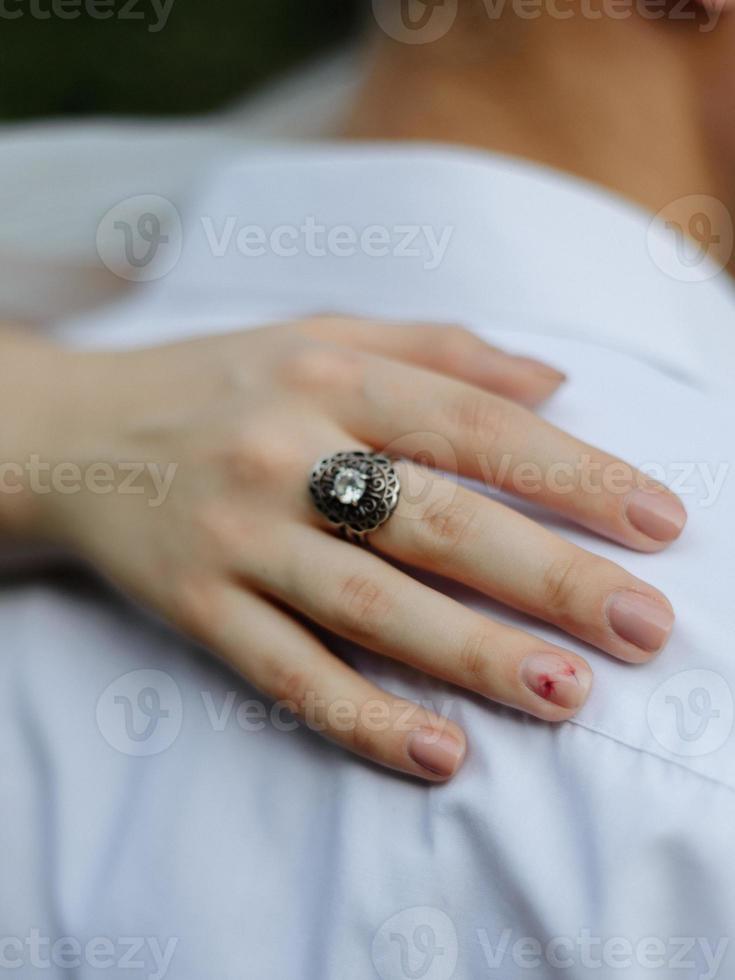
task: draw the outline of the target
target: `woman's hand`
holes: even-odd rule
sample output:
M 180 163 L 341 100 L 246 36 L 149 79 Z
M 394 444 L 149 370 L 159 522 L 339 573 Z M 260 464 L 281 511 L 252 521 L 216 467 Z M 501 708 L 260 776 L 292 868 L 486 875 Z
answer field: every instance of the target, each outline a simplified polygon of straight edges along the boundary
M 462 329 L 324 318 L 139 351 L 118 353 L 53 353 L 53 371 L 62 374 L 62 390 L 49 399 L 39 380 L 37 397 L 48 407 L 44 425 L 37 420 L 23 450 L 67 467 L 67 490 L 36 494 L 18 473 L 18 497 L 7 496 L 6 520 L 19 534 L 42 536 L 80 552 L 115 581 L 212 649 L 272 699 L 283 700 L 310 724 L 347 748 L 395 769 L 439 782 L 455 773 L 465 753 L 465 737 L 456 724 L 380 690 L 329 651 L 309 623 L 484 696 L 552 722 L 570 717 L 586 700 L 593 674 L 584 659 L 527 632 L 494 622 L 407 575 L 384 557 L 455 579 L 568 632 L 622 660 L 642 663 L 665 645 L 674 617 L 667 599 L 649 585 L 446 475 L 464 475 L 524 496 L 632 548 L 656 552 L 680 534 L 686 515 L 678 499 L 631 468 L 542 421 L 526 408 L 556 389 L 562 376 L 538 363 L 501 354 Z M 362 447 L 401 457 L 396 464 L 404 488 L 396 511 L 362 549 L 338 538 L 310 501 L 307 478 L 318 457 Z M 111 463 L 116 477 L 113 491 L 102 478 Z M 83 475 L 77 493 L 69 490 L 72 471 Z M 33 376 L 43 379 L 42 361 L 35 354 Z

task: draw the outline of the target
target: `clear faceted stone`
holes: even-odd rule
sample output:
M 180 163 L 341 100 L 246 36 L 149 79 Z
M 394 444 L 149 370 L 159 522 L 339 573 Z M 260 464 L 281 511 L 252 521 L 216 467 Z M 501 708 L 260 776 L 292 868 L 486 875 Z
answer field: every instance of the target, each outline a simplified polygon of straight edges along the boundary
M 358 471 L 352 468 L 345 468 L 338 471 L 335 477 L 333 491 L 334 495 L 342 504 L 351 505 L 357 504 L 362 497 L 366 489 L 367 485 L 366 479 L 364 475 Z

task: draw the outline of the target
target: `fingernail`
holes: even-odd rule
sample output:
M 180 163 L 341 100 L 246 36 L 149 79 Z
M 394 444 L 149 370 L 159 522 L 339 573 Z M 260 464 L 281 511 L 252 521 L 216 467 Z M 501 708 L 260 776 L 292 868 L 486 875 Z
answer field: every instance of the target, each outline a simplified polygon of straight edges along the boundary
M 430 773 L 444 777 L 449 777 L 458 769 L 464 754 L 464 747 L 455 737 L 447 733 L 441 733 L 435 730 L 423 728 L 412 733 L 407 746 L 409 755 L 415 763 Z
M 526 658 L 521 665 L 521 677 L 525 685 L 535 694 L 561 707 L 569 709 L 580 707 L 587 699 L 592 681 L 592 672 L 586 664 L 574 663 L 556 654 L 536 654 Z
M 624 591 L 615 594 L 609 599 L 607 609 L 608 620 L 613 630 L 624 640 L 649 653 L 657 652 L 663 648 L 669 638 L 675 619 L 673 612 L 660 602 L 642 594 L 630 591 Z
M 567 376 L 563 373 L 543 362 L 533 358 L 522 356 L 512 355 L 517 364 L 531 371 L 546 379 L 560 383 L 566 380 Z
M 661 491 L 634 490 L 629 496 L 626 503 L 626 515 L 631 524 L 641 532 L 654 540 L 661 542 L 673 541 L 679 536 L 687 521 L 687 514 L 683 505 L 675 495 Z

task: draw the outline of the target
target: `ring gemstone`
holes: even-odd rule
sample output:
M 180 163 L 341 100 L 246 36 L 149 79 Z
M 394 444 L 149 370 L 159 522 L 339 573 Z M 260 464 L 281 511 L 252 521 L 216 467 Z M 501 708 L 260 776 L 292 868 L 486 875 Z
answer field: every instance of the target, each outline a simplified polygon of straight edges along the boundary
M 334 479 L 333 494 L 342 504 L 354 506 L 359 503 L 367 488 L 367 481 L 364 475 L 354 468 L 347 467 L 339 470 Z

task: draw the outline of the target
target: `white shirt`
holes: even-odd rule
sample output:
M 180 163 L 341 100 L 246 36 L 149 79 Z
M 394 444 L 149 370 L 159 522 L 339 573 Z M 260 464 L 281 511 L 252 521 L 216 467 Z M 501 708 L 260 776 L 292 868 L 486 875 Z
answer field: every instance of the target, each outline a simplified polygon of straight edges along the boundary
M 687 283 L 670 234 L 633 206 L 588 185 L 517 161 L 436 147 L 324 146 L 256 152 L 214 176 L 184 219 L 184 252 L 171 274 L 140 289 L 137 298 L 58 328 L 67 341 L 83 344 L 132 345 L 330 310 L 388 317 L 461 322 L 508 349 L 547 359 L 568 371 L 571 380 L 544 412 L 556 424 L 667 479 L 686 501 L 691 520 L 682 539 L 660 556 L 639 555 L 569 526 L 559 531 L 663 589 L 679 612 L 675 633 L 664 655 L 644 667 L 627 666 L 533 621 L 524 625 L 587 656 L 597 675 L 592 697 L 576 719 L 552 728 L 374 656 L 346 650 L 361 670 L 391 691 L 448 708 L 469 735 L 466 767 L 449 785 L 427 788 L 352 758 L 305 731 L 284 732 L 278 719 L 259 720 L 252 692 L 215 662 L 114 596 L 40 584 L 19 586 L 0 597 L 0 736 L 2 805 L 0 921 L 7 936 L 76 937 L 82 945 L 76 977 L 96 977 L 87 940 L 106 936 L 114 946 L 112 976 L 390 980 L 501 977 L 729 977 L 733 975 L 735 776 L 733 624 L 735 497 L 731 472 L 734 291 L 723 274 Z M 220 235 L 229 217 L 265 231 L 265 255 L 247 258 L 233 245 L 216 258 L 201 218 Z M 305 224 L 357 231 L 354 253 L 337 233 L 326 253 L 306 241 Z M 139 975 L 120 966 L 122 938 L 141 937 Z M 524 618 L 458 590 L 460 598 L 492 616 L 515 624 Z M 276 256 L 271 233 L 288 227 L 297 253 Z M 407 227 L 422 229 L 405 256 Z

